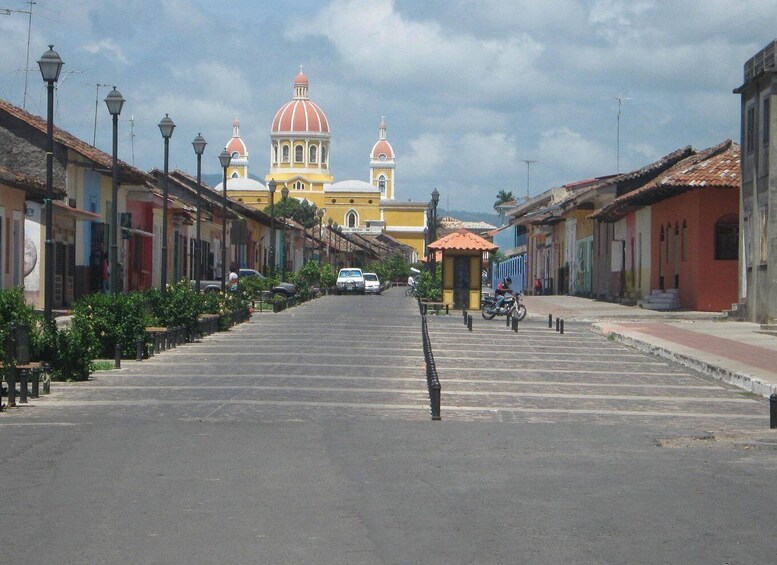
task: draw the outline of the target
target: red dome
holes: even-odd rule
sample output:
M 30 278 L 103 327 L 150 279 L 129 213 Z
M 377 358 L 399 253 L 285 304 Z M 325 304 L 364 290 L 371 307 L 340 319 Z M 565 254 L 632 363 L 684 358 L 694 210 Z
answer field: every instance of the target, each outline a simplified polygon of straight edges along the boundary
M 371 155 L 372 159 L 379 159 L 381 154 L 384 155 L 388 159 L 392 159 L 395 157 L 393 149 L 387 140 L 381 138 L 374 146 Z
M 247 150 L 245 145 L 241 138 L 237 137 L 231 138 L 226 147 L 227 152 L 231 154 L 236 153 L 241 156 L 247 156 Z
M 296 85 L 309 85 L 308 79 L 304 73 L 300 72 L 295 78 L 294 83 Z
M 314 103 L 306 99 L 296 99 L 287 103 L 278 110 L 272 122 L 271 133 L 295 132 L 328 133 L 330 132 L 327 118 L 323 111 Z

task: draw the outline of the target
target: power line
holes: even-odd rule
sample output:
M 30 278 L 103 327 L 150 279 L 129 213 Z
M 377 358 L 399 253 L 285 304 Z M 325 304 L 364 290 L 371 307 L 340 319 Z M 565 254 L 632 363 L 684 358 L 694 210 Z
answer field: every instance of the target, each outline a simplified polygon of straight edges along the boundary
M 26 103 L 28 91 L 28 74 L 30 69 L 29 66 L 30 42 L 31 33 L 32 11 L 32 6 L 38 3 L 32 0 L 28 0 L 26 2 L 29 6 L 29 10 L 21 10 L 5 8 L 0 8 L 0 14 L 9 15 L 12 13 L 17 13 L 28 14 L 28 29 L 27 38 L 26 55 L 25 72 L 24 91 L 22 104 L 22 108 L 26 110 Z

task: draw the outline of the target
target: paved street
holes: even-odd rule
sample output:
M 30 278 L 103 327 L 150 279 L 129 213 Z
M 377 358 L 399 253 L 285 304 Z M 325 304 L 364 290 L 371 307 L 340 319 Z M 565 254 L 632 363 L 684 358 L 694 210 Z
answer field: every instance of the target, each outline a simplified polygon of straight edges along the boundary
M 89 383 L 54 383 L 52 395 L 0 416 L 0 464 L 7 488 L 0 499 L 4 533 L 1 548 L 4 563 L 386 563 L 759 563 L 772 561 L 777 503 L 772 487 L 777 461 L 777 436 L 768 429 L 768 405 L 762 400 L 596 335 L 583 323 L 568 323 L 562 336 L 537 319 L 522 323 L 517 334 L 505 327 L 504 320 L 484 321 L 476 311 L 472 333 L 458 315 L 429 317 L 429 330 L 443 390 L 441 422 L 430 422 L 417 306 L 398 289 L 379 296 L 329 296 L 277 314 L 259 313 L 248 323 L 116 371 L 100 372 Z

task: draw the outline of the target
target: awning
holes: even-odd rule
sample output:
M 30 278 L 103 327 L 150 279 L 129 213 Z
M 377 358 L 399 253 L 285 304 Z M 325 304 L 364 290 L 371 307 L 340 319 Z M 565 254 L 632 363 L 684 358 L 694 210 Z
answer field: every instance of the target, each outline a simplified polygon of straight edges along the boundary
M 153 238 L 154 234 L 151 232 L 149 232 L 134 228 L 130 228 L 122 227 L 121 229 L 128 233 L 136 235 L 140 235 L 140 236 Z
M 63 215 L 67 217 L 71 217 L 77 221 L 96 221 L 101 219 L 101 215 L 99 214 L 84 210 L 69 206 L 63 202 L 56 200 L 52 200 L 52 201 L 58 212 L 58 214 Z

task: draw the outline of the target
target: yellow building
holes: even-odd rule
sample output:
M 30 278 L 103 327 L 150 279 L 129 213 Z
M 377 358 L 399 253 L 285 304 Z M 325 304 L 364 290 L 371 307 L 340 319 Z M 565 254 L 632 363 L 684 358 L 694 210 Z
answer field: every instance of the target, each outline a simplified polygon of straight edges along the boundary
M 386 136 L 387 129 L 385 119 L 380 120 L 378 139 L 370 152 L 370 181 L 348 180 L 336 182 L 329 168 L 331 139 L 328 119 L 322 109 L 308 98 L 308 78 L 301 71 L 294 79 L 292 100 L 281 106 L 272 120 L 270 135 L 270 167 L 264 183 L 248 178 L 248 151 L 241 137 L 237 119 L 233 124 L 233 136 L 225 146 L 232 156 L 232 162 L 227 172 L 229 179 L 227 188 L 229 198 L 258 209 L 264 209 L 270 204 L 270 195 L 266 183 L 273 179 L 280 188 L 285 185 L 290 191 L 289 196 L 304 200 L 325 211 L 324 222 L 330 217 L 346 231 L 367 234 L 385 233 L 402 243 L 413 248 L 420 258 L 424 255 L 424 237 L 427 227 L 427 202 L 395 201 L 395 154 Z M 276 190 L 275 199 L 281 197 Z

